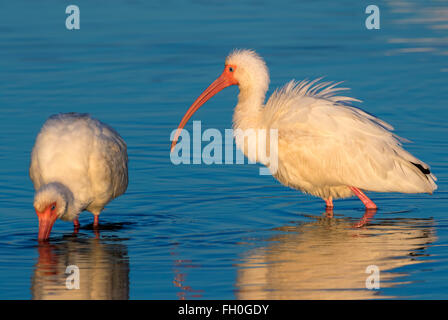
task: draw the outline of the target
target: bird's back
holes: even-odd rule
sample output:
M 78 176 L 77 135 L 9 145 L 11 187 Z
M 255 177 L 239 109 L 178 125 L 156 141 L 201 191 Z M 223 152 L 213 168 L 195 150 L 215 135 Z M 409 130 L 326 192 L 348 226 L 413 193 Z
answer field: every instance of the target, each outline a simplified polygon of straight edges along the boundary
M 89 206 L 88 210 L 95 209 L 101 210 L 107 202 L 125 192 L 128 183 L 127 158 L 126 144 L 116 131 L 107 125 L 85 114 L 71 113 L 52 115 L 45 123 L 37 137 L 31 156 L 30 176 L 37 191 L 43 185 L 53 182 L 58 182 L 63 184 L 71 190 L 77 201 Z

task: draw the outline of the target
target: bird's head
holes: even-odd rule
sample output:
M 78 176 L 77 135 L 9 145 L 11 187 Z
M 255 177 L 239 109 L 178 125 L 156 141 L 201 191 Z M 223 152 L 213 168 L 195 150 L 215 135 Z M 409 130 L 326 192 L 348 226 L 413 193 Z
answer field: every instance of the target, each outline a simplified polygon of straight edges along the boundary
M 37 191 L 34 198 L 34 206 L 39 222 L 38 240 L 43 241 L 48 240 L 53 226 L 56 220 L 62 217 L 66 211 L 67 201 L 65 198 L 64 193 L 59 184 L 52 183 L 44 186 Z
M 263 97 L 269 86 L 269 74 L 268 69 L 263 59 L 253 50 L 235 50 L 228 55 L 225 61 L 225 65 L 224 70 L 220 76 L 198 97 L 187 111 L 181 121 L 179 125 L 171 146 L 171 152 L 174 149 L 181 131 L 195 112 L 207 101 L 221 90 L 232 85 L 238 85 L 242 95 L 250 94 L 254 92 L 259 92 Z
M 229 74 L 239 87 L 242 92 L 246 91 L 259 90 L 263 92 L 267 91 L 269 84 L 269 72 L 264 60 L 253 50 L 235 50 L 230 54 L 228 55 L 225 61 L 225 67 L 224 72 L 228 71 Z

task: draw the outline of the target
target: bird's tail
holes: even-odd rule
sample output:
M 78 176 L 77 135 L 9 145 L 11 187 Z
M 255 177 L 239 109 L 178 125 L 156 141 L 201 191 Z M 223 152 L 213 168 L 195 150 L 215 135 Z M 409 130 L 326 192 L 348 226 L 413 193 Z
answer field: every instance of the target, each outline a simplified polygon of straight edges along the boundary
M 418 159 L 414 156 L 405 150 L 400 148 L 396 150 L 397 154 L 400 159 L 401 167 L 407 179 L 408 187 L 409 185 L 413 186 L 409 189 L 415 189 L 410 193 L 427 193 L 432 194 L 437 188 L 437 184 L 434 182 L 438 180 L 435 175 L 431 171 L 430 166 Z
M 425 192 L 432 194 L 438 187 L 436 183 L 437 179 L 435 175 L 430 171 L 430 167 L 426 164 L 420 161 L 421 162 L 416 163 L 414 162 L 410 162 L 418 171 L 419 175 L 423 178 L 424 175 L 424 181 L 426 186 L 425 188 Z

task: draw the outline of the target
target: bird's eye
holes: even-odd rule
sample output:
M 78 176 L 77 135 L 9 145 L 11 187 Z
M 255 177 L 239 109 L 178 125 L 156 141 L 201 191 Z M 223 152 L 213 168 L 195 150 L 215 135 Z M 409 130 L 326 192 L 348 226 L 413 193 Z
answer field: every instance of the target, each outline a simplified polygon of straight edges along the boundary
M 54 205 L 51 206 L 51 211 L 54 211 L 56 208 L 56 206 Z
M 231 72 L 235 71 L 234 70 L 234 68 L 233 67 L 229 67 L 228 71 L 229 70 Z

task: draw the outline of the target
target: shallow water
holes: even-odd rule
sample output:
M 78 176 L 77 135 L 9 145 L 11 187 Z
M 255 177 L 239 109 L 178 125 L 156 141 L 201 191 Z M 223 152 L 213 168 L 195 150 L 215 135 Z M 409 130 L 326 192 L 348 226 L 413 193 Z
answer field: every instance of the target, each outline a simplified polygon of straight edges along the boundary
M 335 298 L 381 298 L 448 299 L 447 141 L 448 3 L 441 1 L 375 1 L 381 11 L 381 29 L 368 31 L 364 26 L 366 1 L 240 1 L 233 3 L 218 1 L 168 1 L 153 3 L 133 1 L 75 1 L 81 10 L 81 30 L 72 32 L 65 29 L 65 5 L 57 1 L 3 1 L 0 7 L 0 299 L 80 298 L 131 299 Z M 283 187 L 270 176 L 259 176 L 257 165 L 173 165 L 169 158 L 170 135 L 189 105 L 222 70 L 224 58 L 232 48 L 255 48 L 266 60 L 271 72 L 271 92 L 291 79 L 310 79 L 323 76 L 352 88 L 351 95 L 364 101 L 360 106 L 395 126 L 397 134 L 414 141 L 405 148 L 431 165 L 440 186 L 434 195 L 370 194 L 380 208 L 366 227 L 355 229 L 351 226 L 365 213 L 358 199 L 337 200 L 333 218 L 326 217 L 322 200 Z M 32 206 L 33 188 L 28 176 L 29 156 L 36 134 L 47 117 L 56 112 L 85 112 L 113 126 L 128 143 L 130 182 L 127 193 L 109 204 L 101 216 L 102 228 L 98 234 L 92 228 L 92 214 L 81 214 L 81 231 L 74 236 L 72 224 L 59 221 L 54 226 L 50 244 L 37 246 L 37 220 Z M 193 118 L 202 121 L 203 128 L 230 129 L 233 106 L 236 102 L 237 88 L 229 88 L 212 99 Z M 381 272 L 381 289 L 367 291 L 365 270 L 370 265 L 377 265 Z M 80 268 L 80 290 L 67 290 L 65 268 L 73 263 Z

